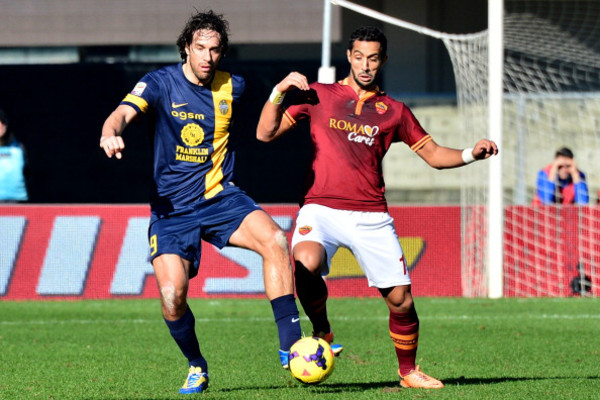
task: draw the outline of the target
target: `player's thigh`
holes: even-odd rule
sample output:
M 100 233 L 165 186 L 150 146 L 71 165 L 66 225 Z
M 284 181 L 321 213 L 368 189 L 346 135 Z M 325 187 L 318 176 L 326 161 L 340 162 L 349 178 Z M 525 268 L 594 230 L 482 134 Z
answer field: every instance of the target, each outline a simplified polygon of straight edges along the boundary
M 303 260 L 314 267 L 314 263 L 319 263 L 322 275 L 327 275 L 331 264 L 331 260 L 339 247 L 350 247 L 354 224 L 352 221 L 350 212 L 342 210 L 338 210 L 315 204 L 310 204 L 302 207 L 298 214 L 292 240 L 292 247 L 295 260 Z M 316 242 L 317 246 L 311 244 Z
M 188 278 L 194 277 L 197 273 L 201 255 L 201 229 L 199 220 L 193 211 L 190 213 L 167 218 L 159 218 L 153 215 L 150 222 L 150 226 L 148 231 L 150 250 L 150 260 L 154 267 L 156 258 L 161 258 L 158 264 L 167 266 L 171 269 L 181 270 L 181 263 L 187 265 Z M 183 260 L 177 264 L 172 256 L 176 256 Z M 161 257 L 164 255 L 170 257 Z
M 261 210 L 254 210 L 245 217 L 239 226 L 232 234 L 229 239 L 229 243 L 235 246 L 253 250 L 264 256 L 267 251 L 280 250 L 289 254 L 287 238 L 281 229 L 265 211 Z
M 152 264 L 161 295 L 166 294 L 170 297 L 174 296 L 179 297 L 184 297 L 187 293 L 189 278 L 189 271 L 191 267 L 191 262 L 175 254 L 162 254 L 159 256 L 154 258 Z
M 410 285 L 411 283 L 405 258 L 393 224 L 393 219 L 386 213 L 366 213 L 371 220 L 363 221 L 357 227 L 351 249 L 368 280 L 370 286 L 385 288 Z

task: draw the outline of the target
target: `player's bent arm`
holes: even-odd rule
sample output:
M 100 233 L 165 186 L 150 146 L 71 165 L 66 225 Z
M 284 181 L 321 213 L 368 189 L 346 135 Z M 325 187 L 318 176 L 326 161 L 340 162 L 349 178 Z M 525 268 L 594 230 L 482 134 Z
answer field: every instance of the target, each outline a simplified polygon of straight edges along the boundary
M 137 114 L 137 110 L 130 106 L 126 105 L 119 105 L 109 116 L 104 123 L 100 140 L 100 146 L 110 159 L 114 154 L 119 160 L 122 156 L 121 153 L 125 147 L 124 142 L 121 136 L 123 131 L 126 127 L 133 119 Z
M 263 107 L 257 127 L 257 139 L 264 142 L 270 142 L 283 134 L 292 128 L 292 126 L 287 119 L 282 118 L 283 114 L 280 105 L 274 104 L 270 101 L 267 101 Z
M 299 89 L 305 91 L 311 89 L 306 76 L 297 72 L 292 72 L 274 87 L 269 99 L 265 104 L 262 111 L 257 128 L 257 139 L 264 142 L 272 141 L 287 131 L 292 127 L 292 124 L 282 118 L 283 114 L 281 104 L 287 92 L 294 89 Z

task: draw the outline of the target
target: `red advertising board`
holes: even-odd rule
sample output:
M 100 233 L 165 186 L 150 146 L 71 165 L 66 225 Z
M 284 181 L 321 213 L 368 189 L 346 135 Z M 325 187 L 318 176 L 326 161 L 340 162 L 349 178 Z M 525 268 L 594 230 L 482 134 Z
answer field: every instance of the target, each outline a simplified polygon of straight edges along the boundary
M 150 213 L 148 206 L 133 205 L 4 205 L 0 207 L 0 299 L 55 299 L 158 298 L 158 292 L 151 265 L 148 261 L 147 227 Z M 461 296 L 460 243 L 460 207 L 391 207 L 390 213 L 394 219 L 411 273 L 414 293 L 419 296 Z M 209 244 L 203 243 L 200 273 L 190 284 L 189 297 L 226 297 L 263 296 L 262 261 L 258 255 L 243 249 L 228 247 L 220 250 Z M 379 296 L 378 292 L 369 286 L 349 250 L 341 249 L 334 258 L 328 281 L 331 296 Z M 265 205 L 264 209 L 271 215 L 287 234 L 290 241 L 298 207 L 290 205 Z

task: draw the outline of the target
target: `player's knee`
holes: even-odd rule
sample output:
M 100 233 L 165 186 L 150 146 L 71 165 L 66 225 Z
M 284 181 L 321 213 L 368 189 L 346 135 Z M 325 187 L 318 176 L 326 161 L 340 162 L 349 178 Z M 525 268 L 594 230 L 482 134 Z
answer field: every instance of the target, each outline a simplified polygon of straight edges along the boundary
M 407 287 L 403 286 L 396 286 L 386 294 L 383 290 L 382 293 L 386 299 L 389 309 L 394 312 L 401 313 L 407 312 L 411 311 L 414 307 L 413 299 L 411 294 Z
M 287 260 L 289 259 L 289 247 L 287 239 L 284 232 L 280 229 L 275 229 L 271 234 L 268 241 L 264 242 L 260 247 L 258 251 L 264 258 L 278 260 L 283 258 Z
M 164 317 L 170 320 L 178 319 L 186 312 L 187 306 L 184 296 L 181 295 L 180 291 L 177 290 L 173 284 L 169 283 L 161 286 L 160 288 L 161 300 Z
M 301 277 L 305 275 L 311 275 L 320 276 L 320 263 L 317 257 L 309 257 L 311 256 L 305 257 L 299 256 L 295 261 L 295 275 Z
M 257 252 L 263 259 L 278 263 L 281 259 L 289 260 L 289 245 L 285 234 L 281 229 L 277 228 L 263 235 L 254 242 L 252 247 L 248 247 Z
M 289 255 L 289 246 L 287 238 L 284 232 L 280 229 L 279 229 L 275 232 L 274 237 L 274 241 L 275 245 L 279 248 L 279 251 L 283 252 L 287 255 Z
M 414 308 L 414 304 L 412 296 L 406 296 L 406 294 L 400 303 L 396 305 L 397 312 L 409 312 Z

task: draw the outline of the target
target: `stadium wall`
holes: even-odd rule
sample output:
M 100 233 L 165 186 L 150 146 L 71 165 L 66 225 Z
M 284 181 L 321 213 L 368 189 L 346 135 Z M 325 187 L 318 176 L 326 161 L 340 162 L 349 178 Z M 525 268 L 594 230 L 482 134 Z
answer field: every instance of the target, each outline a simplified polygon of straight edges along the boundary
M 144 298 L 158 298 L 159 296 L 151 265 L 148 261 L 147 229 L 149 217 L 149 207 L 140 205 L 2 205 L 0 209 L 0 299 L 9 300 Z M 413 282 L 413 292 L 420 296 L 458 296 L 462 295 L 460 259 L 460 208 L 453 207 L 394 207 L 389 210 L 394 219 Z M 261 258 L 248 250 L 229 247 L 219 250 L 204 242 L 200 272 L 190 285 L 189 296 L 202 298 L 219 297 L 262 297 L 264 292 Z M 366 280 L 351 253 L 341 249 L 335 256 L 328 280 L 331 296 L 380 296 L 376 290 L 367 286 Z M 287 234 L 290 241 L 298 206 L 288 205 L 264 205 L 265 210 L 270 213 Z

